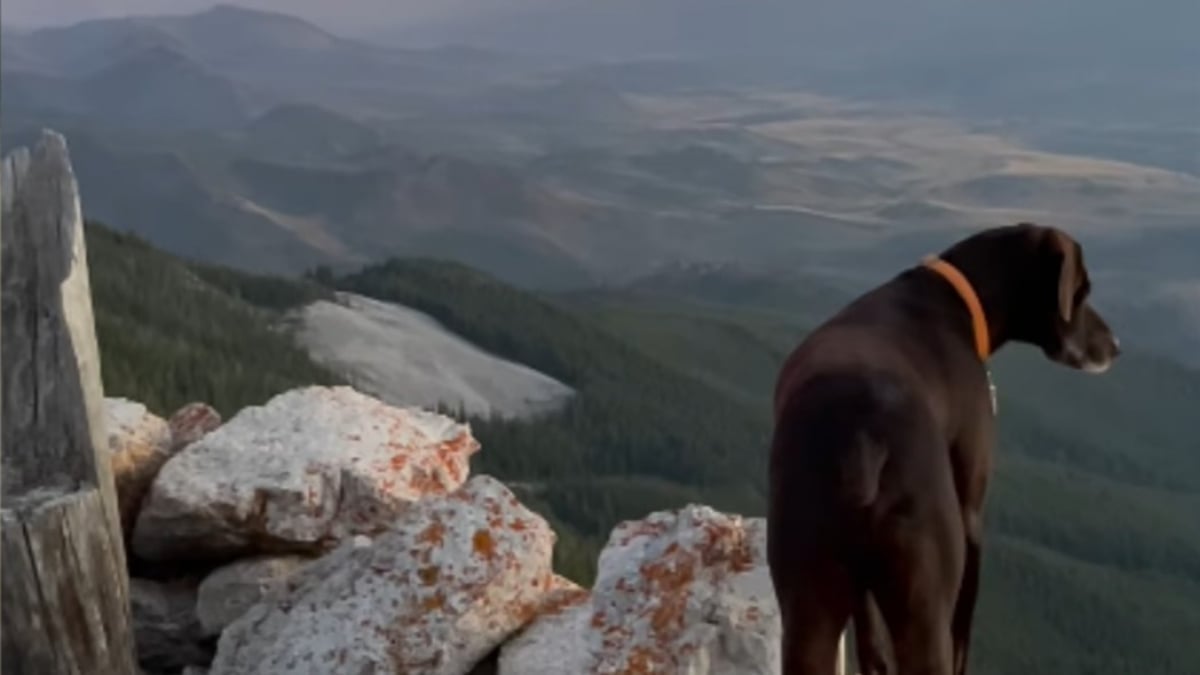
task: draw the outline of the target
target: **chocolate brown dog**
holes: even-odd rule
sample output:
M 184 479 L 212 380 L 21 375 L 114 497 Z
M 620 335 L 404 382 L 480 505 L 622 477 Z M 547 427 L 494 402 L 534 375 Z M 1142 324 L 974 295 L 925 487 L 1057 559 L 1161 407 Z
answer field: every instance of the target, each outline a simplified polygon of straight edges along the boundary
M 985 360 L 1008 341 L 1026 342 L 1041 348 L 1050 359 L 1089 372 L 1104 372 L 1119 354 L 1118 342 L 1088 301 L 1090 283 L 1079 244 L 1062 231 L 1027 223 L 981 231 L 857 299 L 810 335 L 791 355 L 780 373 L 775 395 L 775 425 L 770 464 L 768 558 L 783 621 L 783 675 L 833 675 L 840 633 L 853 616 L 863 674 L 948 675 L 965 673 L 979 579 L 984 498 L 990 467 L 995 419 Z

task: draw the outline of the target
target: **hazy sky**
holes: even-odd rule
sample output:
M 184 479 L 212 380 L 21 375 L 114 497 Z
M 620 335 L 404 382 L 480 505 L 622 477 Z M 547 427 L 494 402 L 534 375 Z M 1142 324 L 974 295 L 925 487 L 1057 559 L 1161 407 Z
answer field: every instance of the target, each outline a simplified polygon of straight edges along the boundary
M 460 12 L 515 4 L 522 0 L 238 0 L 227 4 L 277 11 L 306 18 L 332 30 L 353 32 L 378 28 L 379 24 L 396 25 L 423 19 L 438 18 Z M 73 23 L 86 19 L 134 14 L 172 14 L 199 11 L 216 4 L 213 0 L 3 0 L 0 4 L 0 21 L 18 28 Z

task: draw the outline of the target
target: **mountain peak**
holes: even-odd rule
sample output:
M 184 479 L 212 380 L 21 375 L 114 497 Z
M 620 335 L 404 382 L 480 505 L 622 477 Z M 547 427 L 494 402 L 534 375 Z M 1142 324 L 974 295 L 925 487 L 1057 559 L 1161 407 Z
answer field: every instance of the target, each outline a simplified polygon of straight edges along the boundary
M 311 48 L 328 46 L 339 39 L 316 25 L 297 17 L 281 13 L 248 8 L 231 4 L 218 4 L 201 12 L 175 18 L 183 28 L 199 31 L 220 31 L 229 37 L 251 35 L 277 44 L 286 43 L 290 46 Z M 221 34 L 211 34 L 216 38 Z
M 213 18 L 225 20 L 246 20 L 269 21 L 280 21 L 308 26 L 315 30 L 322 30 L 313 24 L 295 16 L 279 12 L 246 7 L 229 3 L 218 3 L 206 9 L 181 17 L 185 19 L 196 19 Z

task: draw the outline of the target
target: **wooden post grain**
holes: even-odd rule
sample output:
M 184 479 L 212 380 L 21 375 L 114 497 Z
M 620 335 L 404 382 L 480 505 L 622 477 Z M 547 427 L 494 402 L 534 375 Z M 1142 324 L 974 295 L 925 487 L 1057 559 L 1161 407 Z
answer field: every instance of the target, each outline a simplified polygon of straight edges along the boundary
M 131 626 L 128 580 L 111 470 L 105 453 L 99 356 L 94 329 L 81 210 L 65 139 L 46 131 L 32 151 L 20 149 L 3 159 L 0 223 L 0 347 L 2 486 L 0 612 L 2 619 L 0 670 L 4 675 L 133 675 L 137 672 Z

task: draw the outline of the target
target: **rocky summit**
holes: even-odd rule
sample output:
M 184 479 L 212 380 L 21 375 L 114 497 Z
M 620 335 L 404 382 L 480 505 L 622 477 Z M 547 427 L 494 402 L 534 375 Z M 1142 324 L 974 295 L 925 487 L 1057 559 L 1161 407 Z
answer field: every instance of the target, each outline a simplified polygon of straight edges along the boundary
M 223 421 L 207 405 L 191 404 L 164 421 L 132 401 L 108 399 L 110 461 L 138 480 L 118 480 L 119 499 L 138 511 L 125 521 L 139 575 L 153 570 L 155 579 L 134 578 L 138 601 L 133 606 L 141 667 L 151 675 L 310 675 L 344 673 L 459 675 L 760 674 L 779 673 L 779 618 L 766 566 L 764 523 L 695 504 L 623 523 L 614 530 L 600 557 L 595 587 L 586 590 L 556 574 L 551 564 L 556 537 L 546 520 L 522 504 L 505 484 L 487 475 L 469 476 L 469 460 L 481 448 L 468 427 L 438 414 L 388 405 L 348 387 L 308 387 L 290 391 Z

